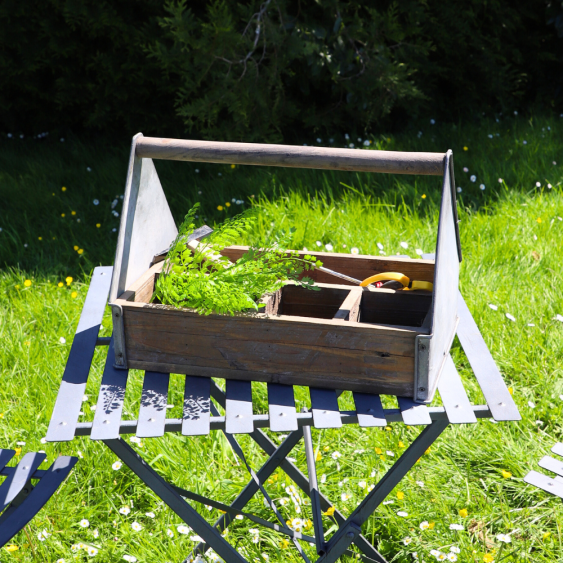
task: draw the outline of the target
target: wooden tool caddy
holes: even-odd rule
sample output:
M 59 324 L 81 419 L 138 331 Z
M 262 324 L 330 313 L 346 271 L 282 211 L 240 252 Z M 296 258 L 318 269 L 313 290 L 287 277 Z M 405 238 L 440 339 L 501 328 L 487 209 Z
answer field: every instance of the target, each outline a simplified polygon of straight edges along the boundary
M 241 144 L 144 138 L 140 133 L 133 142 L 110 295 L 114 325 L 116 367 L 242 380 L 301 385 L 412 397 L 417 402 L 431 401 L 456 331 L 460 251 L 451 151 L 445 154 Z M 181 309 L 150 302 L 163 262 L 152 264 L 155 256 L 174 241 L 177 231 L 153 163 L 153 158 L 208 162 L 283 166 L 411 174 L 431 174 L 443 176 L 442 193 L 435 259 L 430 260 L 328 253 L 315 253 L 326 267 L 360 280 L 381 272 L 398 271 L 415 280 L 434 282 L 433 293 L 359 288 L 318 270 L 308 273 L 322 288 L 315 292 L 289 283 L 274 295 L 264 296 L 265 313 L 234 315 L 200 315 L 190 309 Z M 247 248 L 235 246 L 225 249 L 222 253 L 235 262 Z

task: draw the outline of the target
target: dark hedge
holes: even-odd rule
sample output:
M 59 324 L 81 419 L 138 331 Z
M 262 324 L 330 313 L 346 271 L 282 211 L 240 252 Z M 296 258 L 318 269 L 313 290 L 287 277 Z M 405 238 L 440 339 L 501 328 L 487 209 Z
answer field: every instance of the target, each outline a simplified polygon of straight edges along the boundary
M 563 4 L 539 0 L 514 3 L 507 0 L 343 1 L 339 0 L 297 1 L 282 0 L 244 1 L 70 0 L 17 1 L 5 0 L 0 4 L 0 129 L 32 135 L 43 131 L 95 131 L 127 136 L 137 132 L 231 140 L 294 141 L 307 135 L 401 127 L 422 115 L 450 119 L 538 106 L 562 108 Z

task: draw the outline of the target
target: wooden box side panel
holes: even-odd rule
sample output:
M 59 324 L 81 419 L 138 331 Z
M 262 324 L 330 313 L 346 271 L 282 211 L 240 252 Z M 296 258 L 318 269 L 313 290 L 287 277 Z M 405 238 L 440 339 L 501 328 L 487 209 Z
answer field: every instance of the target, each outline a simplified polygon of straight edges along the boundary
M 258 317 L 228 317 L 215 315 L 201 316 L 187 311 L 173 310 L 156 306 L 127 303 L 123 305 L 126 347 L 129 367 L 188 374 L 313 386 L 412 396 L 414 376 L 414 340 L 417 333 L 409 330 L 379 329 L 338 320 L 321 322 L 300 317 L 289 319 Z
M 313 255 L 323 262 L 325 267 L 361 280 L 376 274 L 392 271 L 401 272 L 412 280 L 434 282 L 434 260 L 408 259 L 396 257 L 381 257 L 335 253 L 314 252 L 306 252 L 300 251 L 299 254 L 303 256 L 309 254 Z M 353 284 L 319 270 L 314 270 L 305 274 L 317 282 L 334 284 L 349 285 Z M 222 254 L 232 261 L 236 261 L 248 250 L 248 246 L 231 246 L 223 250 Z

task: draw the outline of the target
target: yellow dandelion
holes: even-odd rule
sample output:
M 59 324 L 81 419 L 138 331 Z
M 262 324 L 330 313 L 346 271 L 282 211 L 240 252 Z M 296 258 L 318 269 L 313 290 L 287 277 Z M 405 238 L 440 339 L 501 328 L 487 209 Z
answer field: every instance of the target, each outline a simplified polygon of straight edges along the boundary
M 316 455 L 316 461 L 320 461 L 322 459 L 322 455 L 319 450 Z
M 393 429 L 389 426 L 386 426 L 385 429 L 386 431 L 390 431 Z
M 41 236 L 39 236 L 38 239 L 40 241 L 42 241 L 43 240 Z
M 32 284 L 31 280 L 27 279 L 24 282 L 24 286 L 26 287 L 30 287 Z
M 468 510 L 465 508 L 461 509 L 460 508 L 459 513 L 460 517 L 465 518 L 468 516 Z
M 405 446 L 405 444 L 401 441 L 399 441 L 399 445 L 398 443 L 399 448 L 404 448 Z
M 58 285 L 58 287 L 63 287 L 64 285 L 64 283 L 63 282 L 59 282 Z
M 77 252 L 79 255 L 83 254 L 84 250 L 82 249 L 78 249 Z
M 428 454 L 431 452 L 431 447 L 430 447 L 426 449 L 424 453 L 427 455 Z
M 76 215 L 76 211 L 72 211 L 71 213 L 73 216 Z
M 20 289 L 20 285 L 18 284 L 16 284 L 15 288 L 18 289 Z
M 226 202 L 225 205 L 226 207 L 230 207 L 231 205 L 231 203 L 230 202 Z
M 380 459 L 384 461 L 385 461 L 385 456 L 384 455 L 380 455 Z
M 404 499 L 404 492 L 400 491 L 398 492 L 397 493 L 397 498 L 400 500 Z
M 0 419 L 4 418 L 4 413 L 0 413 Z
M 503 478 L 507 479 L 511 477 L 512 477 L 512 473 L 509 472 L 503 469 L 501 473 L 503 477 Z
M 468 147 L 466 146 L 464 146 L 463 149 L 464 151 L 468 151 Z
M 6 551 L 10 552 L 14 552 L 18 550 L 19 550 L 19 546 L 12 544 L 5 547 Z
M 71 284 L 73 280 L 73 278 L 69 276 L 65 279 L 67 286 Z
M 421 198 L 424 199 L 426 199 L 426 194 L 422 194 Z
M 376 454 L 380 455 L 381 453 L 382 455 L 382 451 L 381 448 L 377 447 L 375 449 Z
M 101 226 L 100 222 L 99 224 L 98 222 L 96 225 L 97 228 L 100 228 Z
M 76 293 L 78 292 L 74 291 L 71 293 L 71 297 L 74 298 L 76 298 L 78 294 Z
M 550 532 L 544 532 L 542 536 L 542 540 L 543 538 L 544 540 L 548 538 L 551 534 Z
M 486 563 L 493 563 L 494 559 L 494 556 L 491 554 L 485 554 L 483 558 L 483 562 Z
M 541 224 L 542 223 L 542 219 L 539 217 L 536 219 L 537 223 Z
M 327 452 L 331 449 L 330 448 L 329 446 L 325 446 L 323 449 L 323 451 Z
M 64 193 L 67 189 L 66 187 L 62 187 L 61 189 Z
M 285 539 L 282 539 L 280 543 L 280 548 L 283 549 L 287 549 L 289 546 L 289 541 Z
M 80 248 L 78 247 L 80 246 L 74 245 L 73 249 L 76 251 Z
M 513 395 L 513 391 L 514 393 L 513 387 L 509 387 L 508 390 L 511 395 Z
M 61 213 L 61 217 L 65 218 L 63 217 L 65 217 L 65 213 Z
M 327 516 L 331 516 L 333 515 L 335 511 L 335 507 L 332 506 L 327 509 L 327 511 L 323 514 Z
M 235 164 L 231 164 L 231 169 L 235 169 L 236 167 L 236 165 Z
M 26 341 L 25 340 L 24 345 L 29 346 L 30 346 L 30 341 Z
M 21 454 L 22 449 L 21 447 L 17 447 L 16 449 L 15 447 L 15 455 L 18 456 Z
M 428 524 L 428 528 L 432 530 L 432 528 L 433 530 L 435 526 L 435 522 L 431 522 Z
M 217 210 L 222 211 L 224 209 L 223 206 L 219 205 L 217 206 Z

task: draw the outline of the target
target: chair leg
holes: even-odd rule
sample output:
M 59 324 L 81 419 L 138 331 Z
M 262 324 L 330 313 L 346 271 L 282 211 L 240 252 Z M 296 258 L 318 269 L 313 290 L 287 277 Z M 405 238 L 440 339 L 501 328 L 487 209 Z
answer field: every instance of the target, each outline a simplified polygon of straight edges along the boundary
M 161 477 L 124 441 L 121 438 L 103 441 L 141 480 L 199 535 L 228 563 L 246 563 L 245 559 L 222 537 L 219 531 L 212 527 Z
M 361 527 L 391 491 L 403 478 L 432 443 L 436 440 L 449 424 L 448 420 L 435 420 L 432 424 L 428 425 L 391 468 L 345 522 L 327 544 L 325 554 L 318 559 L 316 563 L 332 563 L 342 556 L 350 544 L 359 534 Z
M 322 516 L 317 478 L 314 452 L 311 434 L 311 427 L 305 426 L 303 430 L 308 471 L 309 483 L 309 494 L 311 501 L 311 505 L 315 535 L 317 553 L 321 556 L 324 552 L 325 544 Z

